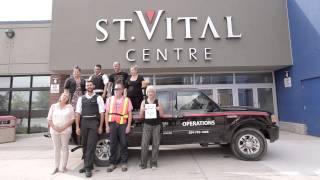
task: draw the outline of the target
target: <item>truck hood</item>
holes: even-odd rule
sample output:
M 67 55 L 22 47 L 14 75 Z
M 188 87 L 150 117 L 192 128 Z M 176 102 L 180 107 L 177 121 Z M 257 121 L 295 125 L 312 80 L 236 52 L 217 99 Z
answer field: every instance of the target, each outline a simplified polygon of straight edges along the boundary
M 242 106 L 222 106 L 220 107 L 221 111 L 229 112 L 227 111 L 252 111 L 261 112 L 265 112 L 271 114 L 272 114 L 271 112 L 264 110 L 252 107 Z

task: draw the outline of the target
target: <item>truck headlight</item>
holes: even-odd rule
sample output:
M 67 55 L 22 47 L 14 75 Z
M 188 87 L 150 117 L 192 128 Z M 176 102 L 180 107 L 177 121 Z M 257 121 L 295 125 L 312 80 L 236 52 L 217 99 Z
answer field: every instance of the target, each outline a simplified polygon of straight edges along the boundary
M 278 123 L 278 119 L 273 113 L 271 116 L 271 120 L 273 124 L 277 124 Z

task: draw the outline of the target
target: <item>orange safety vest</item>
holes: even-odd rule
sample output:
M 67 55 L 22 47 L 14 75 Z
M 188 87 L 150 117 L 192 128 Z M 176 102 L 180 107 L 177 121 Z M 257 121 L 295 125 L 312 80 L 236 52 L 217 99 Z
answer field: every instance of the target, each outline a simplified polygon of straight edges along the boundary
M 128 115 L 129 98 L 125 97 L 125 98 L 121 105 L 119 106 L 122 108 L 116 109 L 116 97 L 114 96 L 112 96 L 109 103 L 109 111 L 108 116 L 109 114 L 108 121 L 111 122 L 117 122 L 119 124 L 125 124 L 127 123 Z

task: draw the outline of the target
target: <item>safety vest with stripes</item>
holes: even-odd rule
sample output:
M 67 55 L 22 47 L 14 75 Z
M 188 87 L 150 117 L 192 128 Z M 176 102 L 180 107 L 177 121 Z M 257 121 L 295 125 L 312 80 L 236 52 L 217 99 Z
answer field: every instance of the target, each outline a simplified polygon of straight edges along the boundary
M 117 100 L 115 96 L 112 96 L 110 99 L 109 104 L 108 121 L 111 122 L 115 122 L 119 124 L 126 124 L 127 122 L 128 116 L 129 98 L 125 97 L 125 98 L 122 102 L 120 106 L 121 107 L 117 109 Z

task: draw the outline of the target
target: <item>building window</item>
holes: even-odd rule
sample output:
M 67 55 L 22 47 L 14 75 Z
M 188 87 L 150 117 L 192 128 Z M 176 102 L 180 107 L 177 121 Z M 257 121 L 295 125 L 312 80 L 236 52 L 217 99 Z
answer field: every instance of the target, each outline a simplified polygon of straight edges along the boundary
M 16 76 L 18 77 L 13 77 L 13 86 L 11 87 L 16 88 L 29 88 L 30 86 L 31 77 L 29 76 Z
M 32 94 L 31 111 L 30 130 L 31 133 L 36 133 L 40 132 L 47 131 L 48 125 L 47 119 L 46 119 L 49 109 L 49 92 L 47 91 L 33 91 Z
M 8 114 L 9 108 L 9 96 L 10 92 L 8 91 L 0 91 L 0 114 Z
M 13 91 L 12 94 L 11 109 L 14 110 L 28 110 L 29 106 L 29 91 Z
M 11 110 L 10 114 L 18 118 L 19 120 L 19 124 L 17 124 L 17 130 L 16 128 L 17 133 L 28 133 L 28 129 L 29 113 L 29 100 L 30 92 L 28 91 L 13 91 L 12 93 L 11 106 Z
M 153 75 L 142 75 L 144 78 L 144 80 L 148 80 L 149 81 L 149 85 L 153 85 Z
M 254 106 L 253 101 L 253 90 L 251 89 L 238 89 L 238 93 L 239 103 L 240 106 L 248 106 L 252 107 Z
M 49 87 L 50 85 L 50 76 L 33 76 L 33 80 L 32 87 Z
M 273 83 L 273 80 L 272 73 L 270 72 L 266 73 L 236 73 L 235 75 L 236 83 L 268 83 Z
M 232 106 L 233 104 L 233 96 L 232 89 L 219 89 L 217 90 L 218 96 L 218 101 L 219 105 L 224 106 Z
M 195 77 L 196 84 L 233 84 L 233 74 L 231 73 L 225 73 L 223 74 L 196 74 Z
M 8 77 L 0 77 L 0 88 L 10 88 L 10 79 L 12 78 Z
M 46 118 L 48 111 L 50 79 L 50 76 L 46 75 L 38 75 L 36 76 L 16 76 L 0 77 L 0 115 L 6 115 L 10 114 L 18 118 L 19 120 L 16 127 L 16 132 L 21 133 L 40 132 L 47 131 L 47 122 Z
M 155 78 L 156 85 L 192 85 L 193 83 L 193 75 L 191 74 L 171 74 L 167 75 L 156 75 Z

